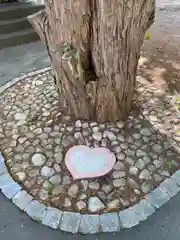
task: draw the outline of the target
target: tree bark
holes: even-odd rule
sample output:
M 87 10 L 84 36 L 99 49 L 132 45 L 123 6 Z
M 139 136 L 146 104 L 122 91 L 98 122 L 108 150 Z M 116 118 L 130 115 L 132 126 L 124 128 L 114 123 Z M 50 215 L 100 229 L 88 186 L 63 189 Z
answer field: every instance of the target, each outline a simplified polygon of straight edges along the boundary
M 136 75 L 138 60 L 140 56 L 140 51 L 146 31 L 154 21 L 155 5 L 155 0 L 47 0 L 46 6 L 44 10 L 28 17 L 32 24 L 47 47 L 55 73 L 57 86 L 58 86 L 62 107 L 68 109 L 69 114 L 73 114 L 76 118 L 87 119 L 95 119 L 100 122 L 113 121 L 127 118 L 131 110 L 132 101 L 136 80 Z

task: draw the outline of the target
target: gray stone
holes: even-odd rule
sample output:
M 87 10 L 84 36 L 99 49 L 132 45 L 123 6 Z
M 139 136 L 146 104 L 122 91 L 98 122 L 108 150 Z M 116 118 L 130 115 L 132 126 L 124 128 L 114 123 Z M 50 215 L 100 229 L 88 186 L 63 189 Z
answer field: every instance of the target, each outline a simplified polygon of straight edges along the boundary
M 78 233 L 80 223 L 81 219 L 81 215 L 78 213 L 68 212 L 64 212 L 61 219 L 60 224 L 60 229 L 63 231 L 73 233 L 73 234 Z
M 82 124 L 80 120 L 78 120 L 75 122 L 75 126 L 78 128 L 82 127 Z
M 117 138 L 120 142 L 124 142 L 125 140 L 124 136 L 120 134 L 118 134 Z
M 163 151 L 163 149 L 161 145 L 159 144 L 154 144 L 152 147 L 152 151 L 153 151 L 158 154 L 161 154 Z
M 41 189 L 39 192 L 39 196 L 41 200 L 45 200 L 48 199 L 49 195 L 49 192 L 52 190 L 50 189 L 51 190 Z
M 37 153 L 36 153 L 32 156 L 32 160 L 31 160 L 34 166 L 40 166 L 44 165 L 45 161 L 46 163 L 46 158 L 43 154 Z
M 19 181 L 21 181 L 21 182 L 25 180 L 26 176 L 26 173 L 24 172 L 19 172 L 17 173 L 16 174 L 17 178 L 18 176 Z
M 161 175 L 166 177 L 170 177 L 170 172 L 169 172 L 166 170 L 161 170 L 160 168 L 159 173 L 160 175 L 161 173 Z
M 122 178 L 121 179 L 117 179 L 113 180 L 113 185 L 115 188 L 124 187 L 126 184 L 126 180 Z
M 139 188 L 139 186 L 137 182 L 133 179 L 129 177 L 127 181 L 128 182 L 128 186 L 129 184 L 131 188 Z
M 56 162 L 60 164 L 62 162 L 63 158 L 63 153 L 59 151 L 60 152 L 58 152 L 54 154 L 54 159 L 55 157 Z
M 71 182 L 71 178 L 67 175 L 66 174 L 63 178 L 63 180 L 62 184 L 65 185 L 69 185 Z
M 129 169 L 129 173 L 134 176 L 137 176 L 139 172 L 138 168 L 134 166 L 131 166 Z
M 48 209 L 46 211 L 42 220 L 42 224 L 50 227 L 54 229 L 56 229 L 60 226 L 59 225 L 63 212 L 58 209 L 50 207 L 48 207 Z
M 151 159 L 149 157 L 145 156 L 144 155 L 143 159 L 146 164 L 147 164 L 151 163 Z
M 128 149 L 128 144 L 126 143 L 122 143 L 121 142 L 120 147 L 125 150 L 126 149 Z
M 146 152 L 145 152 L 141 150 L 137 150 L 136 152 L 136 156 L 139 158 L 143 157 L 147 155 Z
M 143 221 L 145 220 L 151 215 L 155 212 L 155 210 L 151 205 L 147 204 L 145 200 L 141 200 L 140 203 L 139 203 L 134 206 L 133 207 L 133 211 L 135 212 L 136 216 L 137 217 L 139 221 Z
M 141 134 L 136 133 L 132 134 L 132 135 L 135 140 L 139 140 L 141 138 Z
M 117 146 L 115 146 L 114 148 L 113 146 L 113 151 L 116 153 L 122 152 L 121 151 L 121 147 Z M 112 144 L 110 145 L 114 146 Z M 114 140 L 114 142 L 115 142 L 115 141 Z
M 76 197 L 77 194 L 79 190 L 79 186 L 76 184 L 75 184 L 71 185 L 71 186 L 68 190 L 68 195 L 71 197 Z
M 127 149 L 126 151 L 125 149 L 125 153 L 127 156 L 134 157 L 135 155 L 135 151 L 131 150 L 132 149 Z
M 93 139 L 99 142 L 101 141 L 102 137 L 102 133 L 100 132 L 94 132 L 92 135 Z
M 161 168 L 159 167 L 163 166 L 164 163 L 162 161 L 156 160 L 154 161 L 153 162 L 154 164 L 157 168 Z
M 156 174 L 153 175 L 155 181 L 157 182 L 161 182 L 164 178 L 163 176 Z
M 52 177 L 48 180 L 52 183 L 52 184 L 57 185 L 61 183 L 61 176 L 60 175 L 56 175 Z
M 112 185 L 108 184 L 104 184 L 101 189 L 102 189 L 103 192 L 107 194 L 109 194 L 113 189 Z
M 2 187 L 2 193 L 9 199 L 10 199 L 15 195 L 20 192 L 21 188 L 21 186 L 15 182 L 13 182 L 9 184 Z
M 104 138 L 108 138 L 109 140 L 114 141 L 117 139 L 116 135 L 112 132 L 106 130 L 105 132 L 104 130 L 103 136 Z
M 139 179 L 148 180 L 151 178 L 151 173 L 146 169 L 145 169 L 141 171 L 139 175 Z
M 32 131 L 36 134 L 37 134 L 37 135 L 42 133 L 43 132 L 41 128 L 37 128 Z
M 177 182 L 172 179 L 167 179 L 161 183 L 159 187 L 162 191 L 166 192 L 170 197 L 172 197 L 177 194 L 180 190 L 180 186 L 179 186 L 175 183 Z
M 43 177 L 50 178 L 55 172 L 56 171 L 52 168 L 45 166 L 41 169 L 41 174 Z
M 124 153 L 118 153 L 116 156 L 118 160 L 123 161 L 126 157 Z
M 131 158 L 127 157 L 125 159 L 125 163 L 131 166 L 134 165 L 135 160 Z
M 42 185 L 44 189 L 48 192 L 50 192 L 52 189 L 52 185 L 49 181 L 45 180 L 47 181 L 44 181 L 43 185 Z
M 147 136 L 147 137 L 152 135 L 152 133 L 149 129 L 145 128 L 143 128 L 140 132 L 141 135 L 146 136 Z
M 153 165 L 149 165 L 148 167 L 147 165 L 147 169 L 151 172 L 154 172 L 156 169 L 157 168 Z
M 79 228 L 79 232 L 85 234 L 90 234 L 88 233 L 93 234 L 99 232 L 99 215 L 95 215 L 85 214 L 81 216 L 81 220 Z
M 116 123 L 117 127 L 121 129 L 124 127 L 124 122 L 120 121 Z
M 117 199 L 110 201 L 108 204 L 108 208 L 110 209 L 114 209 L 119 207 L 120 205 L 120 200 L 118 199 Z
M 54 187 L 53 186 L 52 193 L 53 195 L 57 196 L 57 195 L 66 193 L 66 191 L 67 191 L 65 187 L 61 185 L 59 185 Z
M 171 177 L 172 180 L 173 178 L 174 183 L 175 181 L 177 185 L 180 186 L 180 170 L 176 171 Z
M 115 171 L 112 173 L 112 177 L 115 179 L 121 178 L 126 176 L 126 173 L 123 171 Z
M 88 210 L 91 212 L 97 212 L 103 209 L 104 209 L 105 206 L 98 197 L 90 197 L 88 201 Z
M 24 113 L 16 113 L 14 116 L 15 120 L 17 121 L 21 121 L 26 119 L 27 117 L 28 116 Z
M 152 184 L 150 182 L 146 181 L 144 182 L 143 182 L 141 186 L 141 190 L 146 194 L 152 189 Z
M 62 204 L 66 207 L 71 207 L 72 203 L 70 199 L 69 198 L 65 198 L 64 200 L 64 204 Z
M 57 164 L 54 164 L 53 167 L 54 168 L 57 173 L 58 171 L 58 173 L 62 171 L 61 166 Z
M 92 130 L 95 134 L 95 132 L 99 132 L 99 128 L 100 127 L 96 126 L 92 128 Z
M 144 169 L 144 168 L 146 165 L 143 159 L 138 159 L 135 165 L 137 168 L 141 170 Z
M 80 211 L 86 208 L 86 203 L 83 201 L 81 200 L 77 202 L 76 205 L 79 211 Z
M 114 167 L 114 170 L 124 170 L 125 168 L 124 162 L 123 164 L 121 161 L 117 161 Z
M 43 204 L 35 200 L 33 201 L 31 201 L 28 205 L 26 209 L 27 214 L 34 220 L 37 221 L 42 221 L 43 218 L 45 214 L 46 210 L 46 206 Z
M 100 184 L 97 182 L 90 182 L 89 184 L 89 188 L 95 190 L 99 190 L 100 188 Z
M 88 196 L 84 193 L 82 193 L 79 195 L 79 199 L 82 200 L 86 199 L 87 197 Z
M 120 231 L 120 223 L 118 213 L 106 213 L 101 215 L 100 216 L 100 225 L 103 233 L 104 232 L 113 232 Z
M 145 202 L 156 208 L 159 208 L 170 200 L 170 197 L 166 192 L 162 191 L 159 187 L 157 188 L 150 193 L 148 194 L 148 198 L 144 201 L 147 201 Z
M 18 207 L 22 210 L 26 209 L 29 203 L 32 201 L 33 197 L 30 195 L 24 190 L 19 192 L 12 198 L 12 202 Z

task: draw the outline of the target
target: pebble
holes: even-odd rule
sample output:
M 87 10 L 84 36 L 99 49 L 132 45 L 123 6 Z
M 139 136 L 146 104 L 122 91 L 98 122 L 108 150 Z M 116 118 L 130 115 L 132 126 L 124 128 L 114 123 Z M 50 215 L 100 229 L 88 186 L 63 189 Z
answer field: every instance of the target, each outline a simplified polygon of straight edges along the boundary
M 121 142 L 120 147 L 125 150 L 126 149 L 128 149 L 128 144 L 126 143 L 122 143 Z
M 129 169 L 129 173 L 134 176 L 137 176 L 139 172 L 138 168 L 135 166 L 131 166 Z
M 139 175 L 139 179 L 140 179 L 143 180 L 141 179 L 145 180 L 149 180 L 151 177 L 151 173 L 146 169 L 145 169 L 141 171 Z
M 126 184 L 126 180 L 122 178 L 123 179 L 117 179 L 113 180 L 113 185 L 115 188 L 124 187 Z
M 143 128 L 140 132 L 141 135 L 146 136 L 148 137 L 152 135 L 152 133 L 149 129 L 145 128 Z
M 63 179 L 62 184 L 65 185 L 69 185 L 71 182 L 71 178 L 67 175 L 66 175 L 62 177 L 64 178 Z
M 144 159 L 138 159 L 135 165 L 137 168 L 141 170 L 144 169 L 144 168 L 146 165 L 144 161 L 142 160 Z
M 53 195 L 57 196 L 57 195 L 66 193 L 67 191 L 65 187 L 61 185 L 60 185 L 53 187 L 52 192 Z
M 163 150 L 162 146 L 158 144 L 154 144 L 152 147 L 152 151 L 153 151 L 158 154 L 160 154 L 164 151 Z
M 84 193 L 82 193 L 79 195 L 79 199 L 82 200 L 86 199 L 87 197 L 88 196 Z
M 129 177 L 127 181 L 129 186 L 132 188 L 137 188 L 135 189 L 139 188 L 139 186 L 137 182 L 133 179 Z
M 145 152 L 141 150 L 137 150 L 136 152 L 136 156 L 139 158 L 143 157 L 147 155 L 146 152 Z
M 153 161 L 154 165 L 157 167 L 155 168 L 158 168 L 162 166 L 163 166 L 164 162 L 158 160 L 154 160 L 156 161 Z
M 135 140 L 137 140 L 141 139 L 141 134 L 136 133 L 132 135 Z
M 55 153 L 54 156 L 55 159 L 58 164 L 60 164 L 62 162 L 63 158 L 63 153 L 61 152 L 57 152 L 59 153 Z
M 52 168 L 45 166 L 41 169 L 41 174 L 43 177 L 50 178 L 55 172 L 56 171 Z
M 109 138 L 109 140 L 114 141 L 117 139 L 116 135 L 112 132 L 105 130 L 103 134 L 104 139 L 105 138 Z
M 89 184 L 89 188 L 95 190 L 99 190 L 100 188 L 100 184 L 97 182 L 90 182 Z
M 61 176 L 60 175 L 56 175 L 52 177 L 48 180 L 54 185 L 57 185 L 61 183 Z
M 76 197 L 77 194 L 79 190 L 79 188 L 77 184 L 73 184 L 73 186 L 72 184 L 68 190 L 68 195 L 71 197 Z
M 88 188 L 88 181 L 86 180 L 81 180 L 81 183 L 84 191 L 86 191 Z
M 88 210 L 91 212 L 97 212 L 103 209 L 104 209 L 105 206 L 101 200 L 97 197 L 90 197 L 88 201 Z
M 78 120 L 75 122 L 75 126 L 78 128 L 82 127 L 82 124 L 80 120 Z
M 164 179 L 164 177 L 160 175 L 156 174 L 153 175 L 155 181 L 159 183 L 160 182 Z
M 46 189 L 41 189 L 39 192 L 39 196 L 41 200 L 44 200 L 48 199 L 49 195 L 48 191 L 44 190 Z
M 18 121 L 22 121 L 26 119 L 27 117 L 28 116 L 24 113 L 16 113 L 14 116 L 15 120 Z
M 126 157 L 124 153 L 118 153 L 116 156 L 118 160 L 123 161 Z
M 131 158 L 127 157 L 126 159 L 125 157 L 125 163 L 131 166 L 134 165 L 134 160 Z
M 63 203 L 64 207 L 68 207 L 66 208 L 71 207 L 72 204 L 70 199 L 69 198 L 65 198 L 64 201 L 64 205 Z
M 20 172 L 16 173 L 16 174 L 18 178 L 20 182 L 21 180 L 21 182 L 25 180 L 26 176 L 27 175 L 23 172 Z
M 120 121 L 116 123 L 117 127 L 121 129 L 124 127 L 124 122 Z
M 102 133 L 98 132 L 96 132 L 92 134 L 93 139 L 99 142 L 102 140 Z
M 43 186 L 44 190 L 47 190 L 45 191 L 50 192 L 52 189 L 52 185 L 49 181 L 45 180 L 47 181 L 44 181 Z
M 120 205 L 120 200 L 119 199 L 115 199 L 115 200 L 109 202 L 108 204 L 108 208 L 111 209 L 118 208 Z
M 112 193 L 113 188 L 112 185 L 108 184 L 104 184 L 101 189 L 104 193 L 109 194 L 111 191 Z
M 54 163 L 53 168 L 54 168 L 57 173 L 58 171 L 58 173 L 62 171 L 61 167 L 59 166 L 61 165 L 55 164 Z
M 143 182 L 141 186 L 141 190 L 146 194 L 152 189 L 152 184 L 149 182 L 145 182 L 147 181 Z
M 40 166 L 44 165 L 46 161 L 46 157 L 42 154 L 38 153 L 35 153 L 32 157 L 32 159 L 31 160 L 34 166 Z
M 77 207 L 79 211 L 80 211 L 86 208 L 86 203 L 85 202 L 81 200 L 82 201 L 78 201 L 76 204 Z
M 38 135 L 42 133 L 43 132 L 41 128 L 37 128 L 33 130 L 34 133 Z
M 114 167 L 114 170 L 124 170 L 125 168 L 124 162 L 123 164 L 121 161 L 117 161 Z
M 126 176 L 126 173 L 123 171 L 115 171 L 112 173 L 112 177 L 115 179 L 121 178 Z

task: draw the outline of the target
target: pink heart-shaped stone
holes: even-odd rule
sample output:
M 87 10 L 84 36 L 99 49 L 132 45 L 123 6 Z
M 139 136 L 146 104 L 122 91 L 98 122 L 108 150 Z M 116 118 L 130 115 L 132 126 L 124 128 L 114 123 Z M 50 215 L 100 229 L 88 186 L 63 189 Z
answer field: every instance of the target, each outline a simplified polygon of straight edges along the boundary
M 72 175 L 74 179 L 78 179 L 89 178 L 99 177 L 104 175 L 111 171 L 116 162 L 116 158 L 115 156 L 109 149 L 101 147 L 97 148 L 89 148 L 88 146 L 84 145 L 78 145 L 80 146 L 75 146 L 68 150 L 65 157 L 65 163 L 68 169 Z

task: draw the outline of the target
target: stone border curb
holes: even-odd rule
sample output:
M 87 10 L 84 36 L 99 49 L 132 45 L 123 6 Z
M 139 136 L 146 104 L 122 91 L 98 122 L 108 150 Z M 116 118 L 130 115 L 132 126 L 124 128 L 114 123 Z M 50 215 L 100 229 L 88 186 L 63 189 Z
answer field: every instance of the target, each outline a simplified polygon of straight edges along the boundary
M 180 170 L 176 171 L 171 177 L 163 182 L 154 190 L 149 193 L 145 199 L 143 199 L 137 204 L 119 212 L 106 213 L 100 214 L 82 214 L 73 212 L 61 211 L 55 208 L 47 206 L 33 199 L 34 198 L 21 188 L 21 186 L 14 181 L 8 171 L 4 161 L 5 161 L 1 153 L 0 154 L 0 188 L 3 194 L 15 204 L 19 208 L 28 214 L 30 218 L 46 226 L 48 226 L 54 229 L 59 229 L 63 231 L 72 233 L 93 234 L 103 232 L 117 232 L 122 229 L 129 228 L 133 227 L 144 221 L 163 205 L 169 201 L 175 195 L 180 192 Z
M 20 209 L 27 213 L 30 218 L 54 229 L 59 229 L 63 231 L 72 233 L 93 234 L 103 232 L 117 232 L 123 229 L 133 227 L 144 221 L 163 205 L 169 201 L 175 195 L 180 192 L 180 170 L 176 171 L 172 176 L 164 181 L 155 189 L 149 193 L 145 199 L 143 199 L 137 204 L 124 210 L 117 212 L 98 214 L 82 214 L 73 212 L 61 211 L 60 210 L 46 205 L 33 199 L 33 197 L 24 190 L 22 188 L 19 184 L 14 181 L 7 169 L 4 159 L 0 151 L 0 189 L 5 196 L 9 199 Z M 29 76 L 33 76 L 50 71 L 52 67 L 47 67 L 42 69 L 31 72 L 15 78 L 11 81 L 0 87 L 0 94 L 15 84 Z M 180 150 L 178 147 L 178 151 L 180 154 Z

